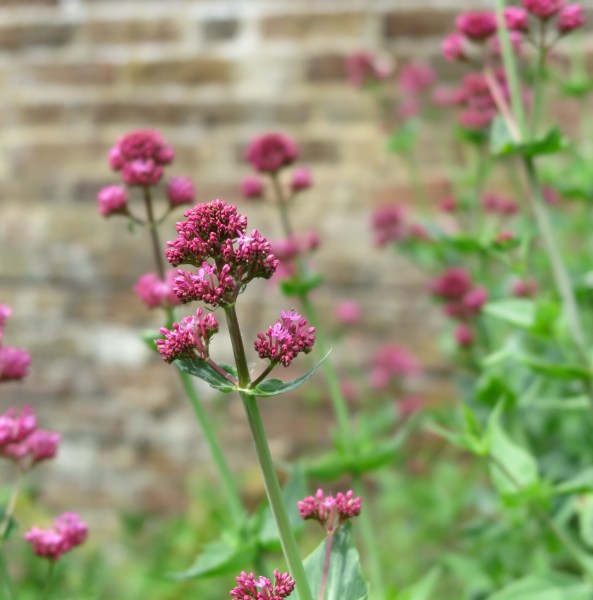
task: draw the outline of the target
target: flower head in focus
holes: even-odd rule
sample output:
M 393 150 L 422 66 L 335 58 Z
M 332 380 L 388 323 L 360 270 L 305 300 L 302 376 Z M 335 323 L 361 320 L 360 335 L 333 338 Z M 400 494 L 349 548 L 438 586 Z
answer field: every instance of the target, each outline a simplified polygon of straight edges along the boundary
M 244 571 L 236 578 L 237 586 L 230 593 L 230 597 L 235 600 L 281 600 L 290 596 L 295 587 L 295 582 L 288 573 L 284 573 L 274 570 L 274 584 L 268 578 L 261 576 L 257 579 L 252 572 L 248 574 Z
M 281 318 L 268 328 L 265 334 L 259 332 L 253 346 L 261 359 L 269 359 L 273 364 L 280 363 L 287 368 L 293 360 L 300 352 L 309 353 L 312 349 L 316 338 L 315 333 L 315 327 L 309 326 L 306 320 L 296 310 L 292 309 L 288 311 L 281 311 Z
M 361 511 L 362 502 L 360 497 L 355 497 L 353 492 L 350 489 L 346 494 L 339 492 L 336 496 L 326 495 L 322 489 L 318 489 L 315 496 L 309 496 L 305 498 L 297 503 L 300 516 L 304 520 L 317 520 L 328 533 L 333 533 L 346 521 L 359 515 Z

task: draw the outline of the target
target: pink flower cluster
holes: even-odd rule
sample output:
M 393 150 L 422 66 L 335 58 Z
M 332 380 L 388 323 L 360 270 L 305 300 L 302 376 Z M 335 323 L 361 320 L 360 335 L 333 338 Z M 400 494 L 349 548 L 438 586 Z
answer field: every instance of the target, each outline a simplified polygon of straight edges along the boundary
M 361 511 L 361 506 L 362 502 L 360 497 L 355 497 L 351 490 L 344 494 L 340 492 L 335 495 L 337 496 L 326 495 L 322 489 L 318 489 L 315 495 L 306 497 L 297 503 L 300 516 L 304 520 L 317 520 L 328 533 L 334 533 L 342 523 L 359 515 Z
M 274 570 L 274 583 L 265 577 L 260 576 L 257 580 L 252 572 L 248 574 L 244 571 L 235 578 L 238 584 L 230 593 L 231 598 L 237 600 L 279 600 L 289 597 L 295 588 L 295 582 L 288 573 L 284 573 Z
M 316 338 L 315 333 L 315 327 L 310 327 L 305 319 L 292 308 L 290 311 L 281 311 L 281 318 L 268 328 L 265 334 L 259 332 L 253 346 L 261 359 L 267 358 L 273 363 L 282 363 L 286 368 L 299 353 L 309 353 L 312 349 Z
M 515 200 L 495 193 L 487 193 L 482 198 L 482 206 L 486 212 L 504 217 L 515 215 L 519 210 L 519 206 Z
M 12 310 L 8 305 L 0 304 L 0 382 L 22 380 L 27 374 L 31 361 L 31 357 L 28 352 L 23 349 L 3 345 L 4 331 L 5 323 L 12 314 Z
M 460 267 L 454 267 L 447 270 L 433 281 L 430 286 L 431 292 L 436 296 L 445 301 L 445 314 L 454 319 L 462 322 L 457 328 L 455 336 L 460 346 L 468 346 L 472 344 L 474 337 L 468 322 L 478 316 L 488 299 L 488 291 L 483 287 L 474 285 L 470 275 L 466 270 Z
M 371 220 L 371 226 L 374 234 L 375 244 L 380 247 L 384 246 L 390 242 L 398 242 L 413 239 L 428 241 L 432 238 L 429 233 L 422 224 L 408 221 L 405 207 L 398 203 L 392 203 L 377 207 L 373 213 Z
M 260 136 L 252 140 L 248 146 L 245 153 L 245 158 L 253 167 L 257 171 L 263 173 L 275 173 L 284 167 L 293 163 L 298 158 L 298 149 L 293 139 L 281 133 L 272 132 Z
M 294 235 L 290 238 L 282 239 L 272 242 L 272 252 L 279 262 L 276 275 L 280 277 L 291 277 L 295 275 L 296 271 L 296 262 L 298 258 L 317 249 L 320 243 L 319 235 L 313 231 L 309 231 L 298 235 Z
M 255 229 L 250 235 L 246 235 L 247 219 L 238 213 L 236 208 L 219 200 L 206 204 L 200 204 L 184 213 L 186 220 L 176 223 L 178 239 L 167 242 L 166 258 L 173 267 L 182 264 L 189 264 L 199 268 L 196 273 L 179 270 L 175 283 L 174 290 L 183 304 L 198 299 L 213 306 L 221 304 L 232 304 L 239 293 L 249 281 L 255 278 L 269 279 L 274 273 L 278 265 L 278 261 L 272 253 L 270 243 Z
M 156 340 L 157 349 L 165 361 L 169 363 L 177 359 L 187 358 L 209 359 L 209 343 L 214 334 L 218 332 L 219 327 L 216 317 L 211 313 L 204 314 L 202 309 L 198 308 L 196 314 L 185 318 L 179 323 L 173 323 L 172 330 L 162 327 L 159 332 L 165 337 Z
M 164 170 L 164 166 L 170 164 L 174 157 L 174 150 L 163 138 L 160 133 L 154 130 L 147 129 L 133 131 L 123 136 L 111 149 L 109 153 L 109 163 L 113 170 L 122 172 L 122 177 L 125 183 L 130 186 L 149 186 L 157 184 L 161 180 Z
M 145 305 L 148 309 L 161 308 L 165 308 L 180 304 L 180 301 L 173 289 L 177 273 L 173 270 L 168 270 L 164 281 L 155 273 L 148 273 L 141 276 L 134 286 L 134 291 L 139 298 Z
M 38 556 L 52 560 L 57 560 L 65 553 L 82 544 L 86 541 L 88 534 L 88 526 L 80 518 L 78 514 L 74 513 L 64 513 L 55 519 L 51 528 L 45 529 L 34 527 L 27 532 L 24 537 L 27 541 L 31 543 L 34 553 Z
M 11 408 L 0 416 L 0 456 L 15 462 L 21 470 L 29 469 L 42 461 L 56 457 L 61 437 L 59 433 L 38 429 L 36 416 L 32 408 L 26 404 L 20 412 L 15 408 Z
M 394 381 L 398 381 L 402 378 L 418 375 L 421 370 L 420 363 L 408 350 L 401 346 L 394 344 L 386 344 L 379 347 L 372 357 L 370 373 L 370 383 L 373 389 L 378 390 L 385 389 Z
M 412 62 L 403 66 L 398 74 L 396 84 L 401 97 L 399 101 L 398 115 L 404 120 L 409 119 L 417 115 L 420 111 L 423 96 L 428 92 L 435 82 L 436 79 L 435 72 L 429 64 L 422 62 Z
M 356 87 L 359 87 L 380 82 L 388 78 L 391 74 L 391 66 L 386 62 L 378 58 L 369 52 L 365 51 L 359 51 L 349 55 L 346 59 L 346 70 L 350 84 Z

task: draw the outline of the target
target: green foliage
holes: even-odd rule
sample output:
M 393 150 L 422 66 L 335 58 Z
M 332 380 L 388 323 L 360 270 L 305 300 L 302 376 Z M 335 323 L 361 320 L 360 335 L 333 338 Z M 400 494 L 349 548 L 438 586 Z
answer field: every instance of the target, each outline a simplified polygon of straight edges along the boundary
M 330 552 L 330 561 L 325 592 L 324 600 L 365 600 L 368 596 L 369 591 L 361 572 L 358 552 L 353 544 L 351 528 L 351 523 L 345 523 L 333 536 Z M 326 539 L 305 559 L 304 564 L 306 570 L 313 596 L 317 598 L 320 589 L 324 571 L 324 566 L 328 540 Z

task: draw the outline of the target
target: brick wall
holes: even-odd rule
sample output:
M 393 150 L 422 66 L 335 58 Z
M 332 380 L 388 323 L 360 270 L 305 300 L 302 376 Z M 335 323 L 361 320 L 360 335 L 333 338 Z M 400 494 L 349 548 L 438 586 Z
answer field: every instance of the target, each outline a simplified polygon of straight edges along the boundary
M 344 56 L 356 49 L 380 50 L 403 59 L 413 56 L 430 60 L 445 76 L 450 72 L 439 57 L 440 37 L 449 30 L 462 1 L 234 0 L 0 0 L 0 300 L 15 307 L 6 335 L 9 343 L 29 348 L 34 360 L 31 376 L 23 385 L 2 385 L 2 407 L 27 401 L 38 409 L 45 427 L 61 430 L 66 440 L 59 460 L 39 471 L 46 501 L 61 507 L 91 507 L 109 517 L 117 505 L 171 506 L 180 496 L 186 468 L 204 468 L 208 463 L 188 407 L 181 396 L 173 372 L 144 350 L 136 335 L 154 320 L 129 291 L 139 274 L 151 269 L 151 255 L 143 232 L 132 234 L 116 219 L 105 222 L 97 215 L 95 197 L 99 186 L 115 181 L 106 164 L 106 151 L 125 130 L 149 126 L 159 129 L 178 151 L 172 174 L 191 174 L 197 183 L 199 200 L 238 199 L 238 181 L 248 171 L 240 156 L 250 137 L 270 129 L 283 130 L 298 140 L 305 164 L 312 168 L 317 186 L 294 208 L 299 229 L 315 225 L 325 241 L 315 260 L 328 279 L 317 297 L 323 313 L 329 316 L 336 296 L 360 299 L 365 309 L 365 326 L 335 357 L 356 362 L 382 338 L 408 344 L 435 370 L 440 364 L 433 342 L 438 318 L 425 300 L 417 300 L 424 280 L 400 258 L 374 249 L 367 225 L 370 208 L 393 197 L 409 198 L 402 163 L 385 156 L 374 102 L 345 83 Z M 297 401 L 264 407 L 277 453 L 291 454 L 295 444 L 283 436 L 287 420 L 311 418 Z M 262 285 L 243 303 L 242 316 L 254 334 L 285 302 Z M 239 464 L 245 433 L 239 404 L 217 408 Z M 271 238 L 280 235 L 276 215 L 266 207 L 246 206 L 251 222 Z M 425 150 L 431 164 L 428 174 L 435 187 L 443 183 L 437 133 Z M 302 435 L 323 441 L 326 427 L 313 420 Z

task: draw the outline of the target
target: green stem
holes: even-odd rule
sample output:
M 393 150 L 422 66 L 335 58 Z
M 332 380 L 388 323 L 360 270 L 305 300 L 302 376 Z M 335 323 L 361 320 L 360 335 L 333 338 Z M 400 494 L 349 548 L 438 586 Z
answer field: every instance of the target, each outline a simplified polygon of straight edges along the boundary
M 241 392 L 241 395 L 259 462 L 269 503 L 277 526 L 284 555 L 290 573 L 295 581 L 300 600 L 312 600 L 312 595 L 293 531 L 285 507 L 279 482 L 277 477 L 258 406 L 256 397 Z
M 157 228 L 157 224 L 155 220 L 150 191 L 150 187 L 146 186 L 143 189 L 143 195 L 147 216 L 147 224 L 149 229 L 155 262 L 159 276 L 163 281 L 165 278 L 165 265 Z
M 47 562 L 49 562 L 47 575 L 43 593 L 40 600 L 48 600 L 50 597 L 51 588 L 54 580 L 56 560 L 51 559 Z
M 510 91 L 511 101 L 514 117 L 518 125 L 519 130 L 522 140 L 525 136 L 526 122 L 519 77 L 518 73 L 517 64 L 514 58 L 514 51 L 510 39 L 509 32 L 505 25 L 504 11 L 506 3 L 505 0 L 495 0 L 495 7 L 498 24 L 498 34 L 500 41 L 505 71 Z
M 193 385 L 192 377 L 179 369 L 179 375 L 185 392 L 194 410 L 209 449 L 210 454 L 215 464 L 222 481 L 222 484 L 225 491 L 228 507 L 231 515 L 236 522 L 243 522 L 246 520 L 246 514 L 242 504 L 240 495 L 238 491 L 231 471 L 216 437 L 215 430 L 205 409 Z
M 547 50 L 543 36 L 544 34 L 540 32 L 540 40 L 538 41 L 537 56 L 537 63 L 535 76 L 534 95 L 534 99 L 530 122 L 530 127 L 529 131 L 531 141 L 537 138 L 537 129 L 541 115 L 543 103 L 543 96 L 545 65 L 547 54 Z
M 383 579 L 380 555 L 374 530 L 370 515 L 371 513 L 367 506 L 360 514 L 357 518 L 357 529 L 360 533 L 364 549 L 364 553 L 367 560 L 367 566 L 369 570 L 371 584 L 374 590 L 372 596 L 378 600 L 383 600 L 387 597 Z M 366 497 L 364 486 L 361 478 L 358 474 L 353 476 L 352 485 L 354 491 L 357 496 Z
M 289 519 L 285 508 L 281 489 L 267 440 L 256 397 L 246 393 L 240 392 L 263 478 L 267 496 L 278 530 L 283 553 L 290 573 L 296 583 L 296 587 L 300 600 L 313 600 L 308 581 Z M 229 305 L 224 307 L 236 365 L 240 388 L 249 388 L 250 381 L 248 367 L 241 332 L 234 305 Z
M 331 360 L 324 360 L 321 365 L 326 381 L 332 405 L 338 424 L 339 433 L 345 450 L 349 450 L 353 437 L 353 433 L 347 406 L 340 384 L 338 375 Z M 320 356 L 326 356 L 329 350 L 329 348 L 323 332 L 319 325 L 319 321 L 314 307 L 307 293 L 303 293 L 299 295 L 305 315 L 310 323 L 316 327 L 316 340 L 315 344 L 316 350 Z
M 9 600 L 17 600 L 18 596 L 11 577 L 7 566 L 6 559 L 2 550 L 0 550 L 0 576 L 4 585 L 4 587 L 8 595 L 7 598 Z
M 569 276 L 561 254 L 557 245 L 552 227 L 542 194 L 535 164 L 532 158 L 524 157 L 523 162 L 528 178 L 530 192 L 528 196 L 545 247 L 551 264 L 557 289 L 563 303 L 569 329 L 583 362 L 588 366 L 589 362 L 587 344 L 583 332 L 583 328 L 578 307 Z
M 404 153 L 404 158 L 408 168 L 410 181 L 414 192 L 415 199 L 419 207 L 423 207 L 426 211 L 430 209 L 427 191 L 422 179 L 419 166 L 412 149 L 409 151 Z
M 4 542 L 6 538 L 12 517 L 14 513 L 20 489 L 20 485 L 22 480 L 22 470 L 17 464 L 16 471 L 16 475 L 14 485 L 0 525 L 0 543 Z

